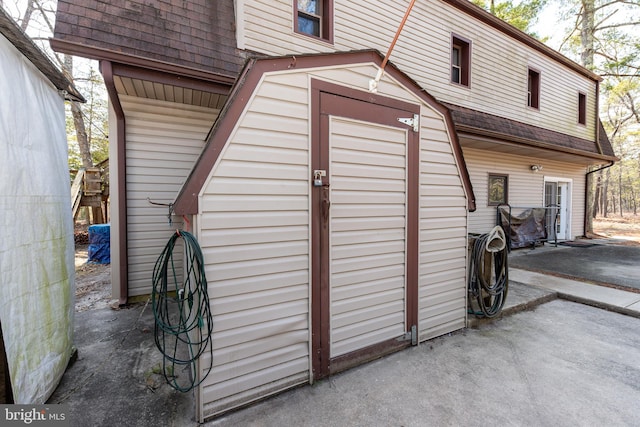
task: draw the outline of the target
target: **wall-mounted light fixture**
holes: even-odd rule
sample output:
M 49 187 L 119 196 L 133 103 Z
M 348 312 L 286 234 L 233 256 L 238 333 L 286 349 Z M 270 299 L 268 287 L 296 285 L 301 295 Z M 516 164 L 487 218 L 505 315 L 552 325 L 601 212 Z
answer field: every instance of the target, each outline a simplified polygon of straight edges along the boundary
M 543 170 L 543 166 L 541 165 L 531 165 L 530 168 L 533 172 L 537 172 Z

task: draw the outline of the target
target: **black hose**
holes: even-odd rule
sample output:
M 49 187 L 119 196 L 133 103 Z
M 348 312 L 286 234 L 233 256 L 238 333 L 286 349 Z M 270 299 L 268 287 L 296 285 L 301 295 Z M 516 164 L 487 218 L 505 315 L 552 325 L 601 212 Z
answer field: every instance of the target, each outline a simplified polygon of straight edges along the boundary
M 163 374 L 168 384 L 178 391 L 186 392 L 198 386 L 207 376 L 211 370 L 213 361 L 211 340 L 213 323 L 210 307 L 202 252 L 194 236 L 187 232 L 178 230 L 171 237 L 154 266 L 152 298 L 155 321 L 155 344 L 163 355 Z M 208 367 L 198 367 L 197 362 L 207 349 L 209 353 Z M 185 248 L 179 247 L 180 253 L 176 262 L 173 254 L 178 238 L 183 238 Z M 179 369 L 188 369 L 188 380 L 180 379 Z M 198 370 L 203 374 L 199 380 Z
M 508 261 L 506 245 L 503 249 L 496 251 L 487 250 L 488 239 L 492 238 L 492 232 L 478 236 L 474 243 L 470 259 L 468 312 L 477 316 L 490 318 L 497 316 L 501 311 L 505 303 L 508 291 Z

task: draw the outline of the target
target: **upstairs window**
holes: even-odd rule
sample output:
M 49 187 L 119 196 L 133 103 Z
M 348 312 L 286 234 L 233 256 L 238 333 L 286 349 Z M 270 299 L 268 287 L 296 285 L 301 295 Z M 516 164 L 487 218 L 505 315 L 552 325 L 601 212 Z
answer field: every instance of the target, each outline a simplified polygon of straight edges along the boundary
M 582 93 L 578 93 L 578 123 L 582 125 L 586 125 L 586 94 Z
M 455 36 L 452 36 L 451 65 L 451 82 L 465 86 L 469 86 L 470 53 L 470 43 L 467 41 Z
M 332 43 L 332 4 L 333 0 L 294 0 L 295 20 L 295 31 L 299 33 L 319 38 Z
M 540 74 L 539 72 L 529 68 L 528 73 L 528 92 L 527 105 L 532 108 L 539 109 L 540 91 Z

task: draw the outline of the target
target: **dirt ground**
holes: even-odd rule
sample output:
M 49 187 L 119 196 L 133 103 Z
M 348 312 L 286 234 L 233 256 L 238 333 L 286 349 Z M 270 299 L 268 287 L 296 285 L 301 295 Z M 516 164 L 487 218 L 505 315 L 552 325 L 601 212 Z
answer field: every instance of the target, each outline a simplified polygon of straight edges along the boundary
M 75 252 L 76 290 L 76 311 L 80 312 L 92 309 L 104 308 L 111 306 L 116 309 L 118 300 L 112 299 L 111 278 L 110 264 L 99 264 L 87 262 L 88 258 L 88 244 L 76 244 Z
M 616 216 L 610 216 L 606 218 L 599 217 L 593 220 L 593 226 L 596 237 L 600 236 L 622 240 L 625 245 L 640 245 L 640 216 L 629 215 L 624 217 Z

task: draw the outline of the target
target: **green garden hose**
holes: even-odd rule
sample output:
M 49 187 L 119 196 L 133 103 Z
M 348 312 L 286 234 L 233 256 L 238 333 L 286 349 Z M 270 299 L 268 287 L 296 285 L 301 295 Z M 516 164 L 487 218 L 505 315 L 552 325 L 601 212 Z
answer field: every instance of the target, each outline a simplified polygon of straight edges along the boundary
M 211 340 L 213 323 L 209 300 L 202 252 L 194 236 L 185 231 L 177 230 L 169 240 L 154 267 L 153 278 L 152 303 L 155 320 L 155 344 L 163 355 L 163 374 L 168 384 L 178 391 L 187 392 L 198 386 L 211 371 L 213 361 Z M 198 366 L 198 361 L 205 351 L 209 351 L 207 367 Z M 175 245 L 180 238 L 184 241 L 184 245 Z M 174 250 L 179 250 L 179 256 L 174 258 Z M 183 371 L 187 371 L 188 379 L 184 379 Z

